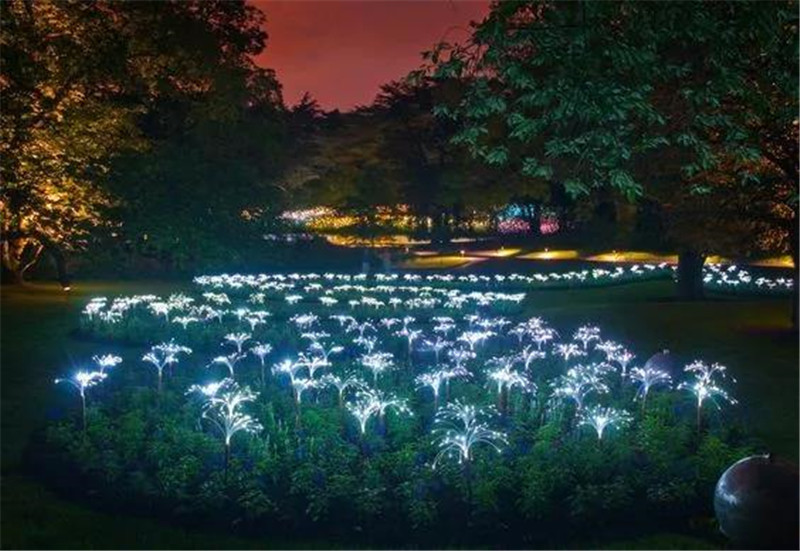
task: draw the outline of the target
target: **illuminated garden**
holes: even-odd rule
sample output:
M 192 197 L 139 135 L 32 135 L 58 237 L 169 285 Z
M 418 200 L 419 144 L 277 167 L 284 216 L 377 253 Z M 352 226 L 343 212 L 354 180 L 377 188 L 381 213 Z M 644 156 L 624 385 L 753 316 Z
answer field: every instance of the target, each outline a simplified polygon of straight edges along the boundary
M 278 0 L 211 2 L 9 2 L 2 3 L 2 182 L 0 212 L 3 277 L 0 376 L 2 399 L 2 547 L 7 548 L 260 549 L 264 548 L 709 549 L 798 548 L 798 165 L 797 2 L 289 2 Z

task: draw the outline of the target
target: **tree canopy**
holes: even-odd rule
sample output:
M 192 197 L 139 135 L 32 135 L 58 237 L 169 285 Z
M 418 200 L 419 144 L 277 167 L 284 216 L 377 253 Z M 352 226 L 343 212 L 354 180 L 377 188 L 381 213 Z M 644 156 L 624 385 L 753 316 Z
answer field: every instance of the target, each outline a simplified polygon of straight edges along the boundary
M 260 115 L 259 122 L 274 121 L 282 106 L 279 86 L 272 72 L 255 67 L 250 57 L 264 50 L 266 35 L 262 29 L 263 13 L 241 2 L 36 2 L 16 0 L 2 3 L 2 123 L 3 189 L 1 197 L 3 266 L 19 279 L 46 249 L 59 255 L 85 246 L 91 229 L 112 224 L 116 234 L 129 230 L 109 215 L 109 207 L 118 206 L 135 220 L 154 210 L 154 193 L 174 191 L 170 201 L 159 203 L 162 217 L 191 200 L 184 183 L 194 178 L 191 187 L 197 192 L 209 175 L 205 168 L 215 162 L 229 170 L 234 159 L 250 158 L 248 182 L 271 171 L 262 165 L 272 163 L 268 148 L 275 131 L 267 123 L 243 132 L 242 124 L 249 116 Z M 254 139 L 242 146 L 230 138 L 237 130 Z M 213 160 L 198 162 L 198 155 L 213 153 Z M 193 161 L 195 174 L 188 174 L 185 169 Z M 211 187 L 197 195 L 209 199 Z M 210 185 L 225 188 L 219 178 Z M 173 162 L 164 164 L 166 154 Z M 136 221 L 129 227 L 136 233 Z

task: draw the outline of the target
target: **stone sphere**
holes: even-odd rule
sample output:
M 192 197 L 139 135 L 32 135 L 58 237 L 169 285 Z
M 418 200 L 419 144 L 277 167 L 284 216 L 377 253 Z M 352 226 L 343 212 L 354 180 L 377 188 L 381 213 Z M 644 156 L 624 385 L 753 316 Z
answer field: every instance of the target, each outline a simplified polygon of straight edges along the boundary
M 715 488 L 714 507 L 720 529 L 735 545 L 743 548 L 782 549 L 787 548 L 798 549 L 798 496 L 799 486 L 797 466 L 770 455 L 756 455 L 737 461 L 722 474 Z
M 655 354 L 648 359 L 645 364 L 645 368 L 650 368 L 659 370 L 674 375 L 678 371 L 676 362 L 668 350 L 664 350 Z

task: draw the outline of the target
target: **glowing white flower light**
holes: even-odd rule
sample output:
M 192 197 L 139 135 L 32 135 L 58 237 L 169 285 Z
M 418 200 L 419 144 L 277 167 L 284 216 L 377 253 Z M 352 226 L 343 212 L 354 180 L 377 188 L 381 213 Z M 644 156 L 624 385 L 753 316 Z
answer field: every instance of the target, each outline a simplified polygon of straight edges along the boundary
M 192 350 L 189 348 L 170 341 L 170 342 L 152 346 L 150 351 L 142 357 L 142 361 L 153 365 L 157 371 L 158 379 L 158 392 L 161 393 L 162 389 L 163 371 L 166 366 L 178 363 L 178 354 L 191 354 Z
M 258 395 L 247 387 L 240 387 L 231 379 L 226 379 L 221 382 L 196 388 L 206 399 L 203 407 L 202 418 L 207 420 L 218 431 L 224 442 L 225 450 L 225 466 L 226 476 L 230 457 L 231 440 L 238 432 L 253 433 L 259 432 L 264 429 L 259 422 L 243 411 L 244 405 L 255 400 Z
M 86 390 L 98 384 L 107 378 L 106 374 L 100 371 L 87 371 L 81 370 L 76 373 L 70 378 L 58 378 L 53 381 L 56 384 L 66 383 L 74 387 L 79 393 L 81 399 L 82 413 L 82 427 L 85 432 L 87 424 L 86 417 Z
M 176 316 L 171 322 L 181 325 L 182 329 L 186 331 L 190 324 L 200 322 L 199 318 L 189 315 L 183 316 Z
M 532 338 L 537 345 L 538 348 L 541 352 L 542 345 L 550 341 L 554 340 L 558 335 L 556 331 L 551 328 L 541 327 L 533 330 L 532 334 Z
M 391 330 L 392 327 L 397 324 L 400 323 L 400 320 L 396 318 L 384 318 L 379 321 L 379 323 L 387 330 Z
M 629 364 L 636 356 L 629 351 L 624 349 L 620 349 L 611 353 L 611 360 L 619 364 L 621 368 L 621 375 L 625 379 L 627 371 L 627 367 Z
M 222 365 L 227 368 L 231 379 L 233 379 L 235 374 L 235 368 L 238 362 L 245 358 L 245 355 L 238 352 L 234 352 L 227 355 L 222 355 L 214 357 L 208 365 L 207 367 L 214 365 Z
M 266 377 L 265 370 L 265 357 L 271 353 L 273 348 L 270 344 L 255 342 L 253 346 L 251 346 L 249 352 L 258 358 L 260 363 L 261 384 L 262 388 L 265 384 Z
M 310 377 L 307 378 L 303 377 L 296 377 L 291 380 L 291 385 L 293 389 L 293 394 L 295 402 L 298 407 L 302 402 L 302 396 L 305 391 L 325 386 L 325 382 L 321 379 L 314 379 Z
M 421 330 L 415 330 L 404 326 L 401 330 L 395 333 L 396 336 L 402 337 L 407 340 L 407 349 L 409 357 L 413 349 L 413 343 L 421 336 L 422 332 Z
M 365 382 L 357 375 L 353 374 L 347 374 L 343 376 L 332 374 L 325 374 L 321 380 L 324 384 L 334 386 L 337 390 L 339 407 L 343 406 L 345 395 L 349 389 L 364 389 L 367 387 Z
M 543 359 L 547 356 L 546 353 L 534 348 L 530 345 L 524 348 L 521 354 L 522 359 L 524 363 L 524 370 L 527 371 L 529 370 L 531 364 L 534 360 Z
M 631 416 L 627 411 L 594 405 L 589 407 L 582 411 L 579 417 L 579 425 L 584 426 L 590 426 L 595 429 L 598 439 L 601 440 L 606 429 L 610 427 L 622 428 L 631 422 Z
M 415 381 L 418 387 L 423 388 L 427 387 L 432 390 L 434 398 L 434 409 L 438 408 L 440 391 L 443 383 L 449 376 L 448 370 L 443 369 L 439 369 L 428 373 L 424 373 L 416 377 Z
M 95 363 L 100 369 L 100 373 L 105 373 L 106 369 L 112 368 L 122 363 L 123 359 L 119 356 L 112 354 L 106 354 L 104 355 L 96 355 L 92 358 Z
M 484 341 L 490 337 L 494 335 L 494 333 L 490 331 L 467 331 L 460 334 L 456 340 L 464 342 L 470 347 L 470 351 L 474 352 L 476 345 Z
M 560 398 L 564 398 L 573 400 L 579 412 L 583 407 L 585 398 L 591 393 L 605 394 L 609 391 L 608 385 L 602 380 L 602 376 L 609 370 L 607 364 L 590 364 L 586 365 L 580 364 L 571 368 L 553 383 L 553 396 Z
M 455 365 L 456 369 L 462 369 L 466 361 L 476 358 L 475 352 L 471 350 L 461 349 L 449 349 L 448 352 L 448 357 Z
M 372 372 L 374 384 L 377 384 L 378 375 L 381 375 L 387 371 L 394 368 L 393 357 L 391 353 L 381 352 L 362 355 L 360 359 L 361 364 Z
M 349 326 L 346 330 L 347 333 L 354 331 L 358 332 L 359 338 L 364 338 L 366 332 L 369 330 L 374 332 L 376 330 L 374 325 L 370 321 L 366 321 L 359 323 L 354 320 Z
M 353 339 L 353 343 L 362 346 L 365 350 L 367 354 L 371 354 L 374 350 L 377 344 L 378 340 L 376 337 L 370 336 L 369 337 L 365 336 L 366 337 L 357 337 Z
M 607 340 L 609 341 L 603 341 L 596 345 L 595 348 L 603 352 L 606 357 L 606 361 L 612 361 L 614 354 L 622 350 L 623 346 L 620 344 L 613 341 Z
M 355 401 L 346 403 L 346 410 L 355 417 L 359 427 L 360 434 L 363 436 L 366 432 L 366 428 L 370 418 L 377 415 L 378 412 L 376 403 L 363 393 L 359 393 Z
M 738 403 L 735 399 L 728 394 L 726 390 L 721 387 L 716 379 L 727 379 L 727 368 L 721 364 L 715 363 L 710 365 L 698 360 L 684 367 L 684 372 L 692 374 L 695 380 L 680 383 L 677 388 L 688 390 L 695 395 L 697 402 L 697 428 L 700 429 L 701 421 L 701 410 L 704 402 L 709 399 L 719 410 L 720 406 L 716 399 L 718 397 L 729 404 L 734 405 Z M 732 382 L 736 383 L 735 379 L 731 378 Z
M 238 354 L 242 355 L 242 350 L 244 343 L 252 338 L 251 334 L 240 332 L 242 333 L 229 333 L 224 336 L 224 340 L 228 343 L 234 345 Z
M 570 358 L 575 357 L 587 356 L 587 353 L 583 350 L 575 343 L 563 343 L 554 345 L 553 352 L 557 355 L 561 356 L 564 360 L 568 362 Z
M 586 350 L 590 342 L 596 341 L 600 341 L 600 329 L 595 326 L 587 326 L 580 326 L 572 338 L 582 343 L 584 351 Z
M 650 389 L 658 385 L 664 385 L 669 386 L 671 383 L 671 376 L 665 371 L 646 366 L 644 368 L 634 367 L 631 369 L 628 375 L 631 380 L 639 383 L 636 398 L 642 400 L 642 409 L 644 410 L 646 402 Z
M 294 305 L 301 301 L 303 297 L 302 295 L 289 295 L 285 296 L 285 301 L 290 305 Z
M 426 340 L 422 343 L 426 348 L 433 351 L 435 356 L 435 362 L 437 366 L 439 363 L 440 357 L 440 353 L 444 350 L 453 345 L 453 343 L 438 336 L 437 336 L 435 340 Z
M 166 322 L 169 322 L 169 314 L 172 307 L 169 303 L 163 302 L 153 302 L 149 304 L 149 307 L 155 315 L 160 316 L 158 315 L 164 316 Z
M 266 319 L 272 315 L 268 312 L 264 311 L 251 311 L 250 314 L 245 317 L 245 319 L 250 327 L 250 331 L 254 332 L 257 326 L 266 324 Z
M 307 313 L 303 314 L 297 314 L 288 319 L 296 324 L 301 330 L 307 330 L 314 324 L 319 320 L 318 316 L 312 313 Z
M 489 446 L 499 453 L 504 445 L 508 444 L 507 436 L 502 432 L 490 429 L 486 424 L 479 422 L 478 417 L 484 412 L 471 405 L 467 405 L 457 401 L 443 407 L 437 413 L 434 426 L 434 435 L 439 451 L 434 460 L 432 466 L 435 470 L 441 460 L 448 458 L 456 458 L 459 464 L 469 464 L 473 457 L 473 448 L 481 443 Z
M 297 365 L 308 369 L 309 377 L 314 378 L 316 374 L 316 372 L 330 366 L 330 363 L 326 357 L 317 355 L 311 356 L 301 353 L 298 356 Z

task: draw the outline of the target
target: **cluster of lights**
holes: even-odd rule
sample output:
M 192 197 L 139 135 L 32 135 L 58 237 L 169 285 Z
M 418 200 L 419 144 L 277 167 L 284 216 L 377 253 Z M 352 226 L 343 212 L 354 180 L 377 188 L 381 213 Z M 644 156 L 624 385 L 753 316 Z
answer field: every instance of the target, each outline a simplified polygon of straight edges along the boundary
M 435 417 L 433 443 L 439 448 L 433 466 L 448 457 L 468 465 L 477 444 L 500 450 L 507 440 L 506 434 L 491 428 L 486 420 L 491 409 L 462 402 L 467 387 L 482 389 L 489 401 L 497 397 L 497 414 L 509 416 L 513 404 L 528 399 L 547 405 L 547 409 L 572 412 L 577 427 L 592 426 L 598 439 L 603 439 L 610 428 L 620 430 L 636 420 L 629 410 L 611 406 L 608 399 L 622 388 L 633 387 L 631 405 L 639 403 L 643 415 L 647 398 L 655 391 L 684 390 L 694 395 L 699 425 L 706 402 L 736 404 L 722 385 L 727 373 L 724 366 L 696 361 L 684 367 L 687 379 L 673 386 L 673 375 L 650 365 L 637 365 L 637 356 L 622 344 L 605 338 L 600 326 L 584 325 L 563 337 L 540 317 L 517 321 L 489 314 L 478 300 L 469 300 L 452 315 L 413 316 L 413 299 L 405 297 L 400 304 L 354 312 L 348 299 L 329 304 L 327 311 L 304 311 L 309 297 L 333 298 L 339 293 L 381 293 L 392 298 L 412 289 L 423 298 L 470 295 L 444 285 L 466 276 L 441 276 L 440 281 L 421 276 L 382 276 L 368 285 L 365 277 L 340 274 L 256 275 L 202 276 L 196 279 L 199 294 L 175 294 L 162 299 L 153 295 L 91 299 L 83 313 L 91 324 L 116 324 L 130 316 L 148 316 L 160 327 L 181 327 L 187 337 L 204 326 L 221 327 L 220 353 L 197 362 L 222 379 L 189 387 L 188 394 L 202 398 L 202 419 L 224 440 L 227 455 L 235 433 L 260 433 L 262 424 L 245 410 L 259 396 L 244 383 L 254 379 L 264 388 L 270 383 L 285 387 L 293 396 L 297 417 L 308 393 L 317 399 L 330 392 L 338 406 L 349 413 L 363 438 L 368 433 L 373 419 L 383 426 L 386 414 L 411 415 L 408 398 L 395 393 L 398 379 L 414 382 L 424 404 L 431 400 Z M 107 371 L 123 362 L 119 356 L 108 354 L 93 357 L 97 370 L 81 370 L 57 383 L 69 383 L 79 391 L 85 421 L 86 391 L 108 379 Z M 171 341 L 152 346 L 140 360 L 156 368 L 160 394 L 165 371 L 195 353 L 189 348 Z M 270 343 L 276 320 L 262 307 L 269 298 L 285 305 L 291 311 L 281 329 L 292 334 L 290 350 L 285 343 Z M 451 402 L 451 382 L 460 396 Z M 499 282 L 524 276 L 507 276 Z M 550 369 L 540 369 L 545 361 Z

